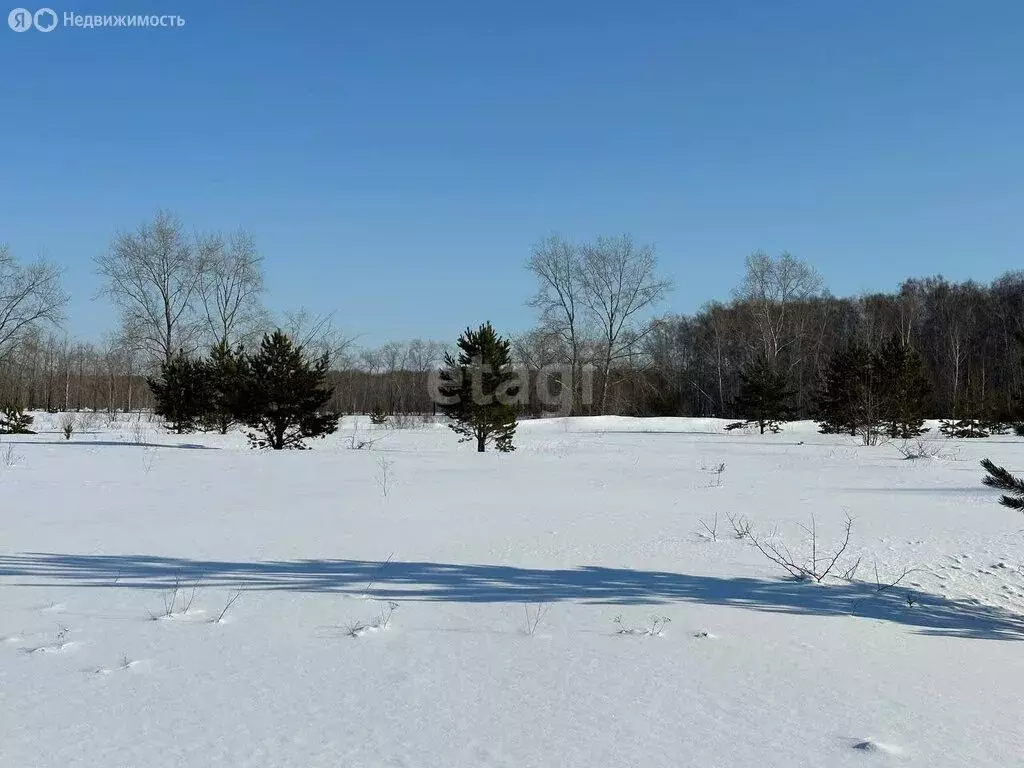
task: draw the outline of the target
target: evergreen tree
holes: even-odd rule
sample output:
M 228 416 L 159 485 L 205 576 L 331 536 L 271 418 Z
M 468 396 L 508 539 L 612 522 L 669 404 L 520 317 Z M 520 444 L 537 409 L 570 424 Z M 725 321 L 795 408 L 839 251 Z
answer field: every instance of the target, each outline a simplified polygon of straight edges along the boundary
M 1005 406 L 1001 407 L 997 404 L 989 403 L 983 407 L 979 421 L 980 428 L 988 435 L 1004 435 L 1009 433 L 1014 427 L 1014 420 L 1010 412 Z
M 794 391 L 788 388 L 785 375 L 778 371 L 764 358 L 759 358 L 741 372 L 741 385 L 740 392 L 734 402 L 734 409 L 744 417 L 747 424 L 756 424 L 763 435 L 767 429 L 773 432 L 779 432 L 781 423 L 791 418 L 793 413 L 790 403 Z
M 32 416 L 24 413 L 21 407 L 10 405 L 6 405 L 0 411 L 0 434 L 35 434 L 30 428 L 34 420 Z
M 459 353 L 457 359 L 449 353 L 445 357 L 445 369 L 441 371 L 439 393 L 446 401 L 438 404 L 441 410 L 454 421 L 449 427 L 460 436 L 459 442 L 476 440 L 478 452 L 484 452 L 489 442 L 499 451 L 506 452 L 514 450 L 513 440 L 516 428 L 516 400 L 521 388 L 517 373 L 512 369 L 510 342 L 497 334 L 488 321 L 476 330 L 467 328 L 457 342 Z
M 890 437 L 911 438 L 927 432 L 923 425 L 929 398 L 929 388 L 920 357 L 898 337 L 894 337 L 880 349 L 872 353 L 863 345 L 855 341 L 833 355 L 827 366 L 817 404 L 822 433 L 846 433 L 863 436 L 865 444 L 873 445 L 883 432 Z
M 237 422 L 242 407 L 241 400 L 247 384 L 249 373 L 248 361 L 241 346 L 232 349 L 225 339 L 211 348 L 210 356 L 206 364 L 210 393 L 210 399 L 204 417 L 206 424 L 224 434 Z
M 296 346 L 286 334 L 278 330 L 264 336 L 258 353 L 249 358 L 243 387 L 239 396 L 236 413 L 240 420 L 250 428 L 249 439 L 253 448 L 290 449 L 305 449 L 307 439 L 324 437 L 336 431 L 340 414 L 325 409 L 334 391 L 325 384 L 329 365 L 327 355 L 310 362 L 301 346 Z
M 834 353 L 827 364 L 817 399 L 819 431 L 824 434 L 844 434 L 856 435 L 863 424 L 863 396 L 870 393 L 865 390 L 865 382 L 871 362 L 869 353 L 862 345 L 854 342 Z
M 857 423 L 856 433 L 861 436 L 863 445 L 875 446 L 883 433 L 883 418 L 888 402 L 888 374 L 880 367 L 878 354 L 868 352 L 865 347 L 864 357 L 858 366 L 854 380 L 854 407 Z
M 209 407 L 210 395 L 210 387 L 207 367 L 204 362 L 191 359 L 182 350 L 161 365 L 160 375 L 156 377 L 147 377 L 147 383 L 155 399 L 154 412 L 165 419 L 166 427 L 179 434 L 194 431 Z
M 988 433 L 981 420 L 970 418 L 959 418 L 961 419 L 943 420 L 940 423 L 939 431 L 945 436 L 949 438 L 960 438 L 964 439 L 989 437 Z
M 963 439 L 984 438 L 989 436 L 989 419 L 986 414 L 987 410 L 981 396 L 969 384 L 966 393 L 958 399 L 954 405 L 954 418 L 941 420 L 939 430 L 946 437 Z
M 983 479 L 983 483 L 987 486 L 1008 492 L 999 499 L 1001 504 L 1013 509 L 1024 510 L 1024 480 L 1015 477 L 1004 468 L 996 465 L 990 460 L 986 458 L 981 462 L 988 474 Z
M 923 425 L 930 402 L 930 388 L 920 356 L 898 336 L 893 336 L 875 356 L 874 364 L 878 372 L 882 391 L 880 414 L 888 437 L 907 439 L 921 435 L 928 430 Z

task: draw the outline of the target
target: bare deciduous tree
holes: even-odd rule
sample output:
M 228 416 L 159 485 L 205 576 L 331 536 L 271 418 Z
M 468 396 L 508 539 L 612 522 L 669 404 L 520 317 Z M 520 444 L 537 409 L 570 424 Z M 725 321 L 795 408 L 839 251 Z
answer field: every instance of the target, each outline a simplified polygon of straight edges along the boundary
M 63 310 L 69 298 L 61 289 L 60 270 L 42 259 L 28 264 L 21 264 L 15 259 L 6 246 L 0 245 L 0 363 L 12 355 L 27 337 L 46 325 L 58 325 L 63 319 Z
M 972 394 L 965 391 L 968 363 L 974 349 L 972 343 L 977 337 L 977 328 L 982 312 L 979 287 L 971 281 L 956 285 L 951 285 L 940 279 L 934 288 L 934 312 L 937 327 L 941 330 L 942 350 L 944 354 L 950 398 L 954 416 L 962 416 L 971 410 L 970 405 L 962 402 Z
M 629 234 L 615 237 L 599 237 L 595 243 L 581 246 L 581 275 L 582 299 L 599 330 L 602 377 L 599 404 L 600 412 L 604 412 L 607 405 L 610 373 L 614 361 L 628 356 L 636 344 L 645 336 L 647 331 L 638 331 L 636 327 L 637 315 L 661 300 L 671 288 L 671 281 L 656 275 L 657 260 L 652 245 L 635 246 Z
M 293 343 L 306 349 L 313 356 L 321 356 L 327 354 L 330 366 L 336 369 L 343 361 L 348 362 L 347 357 L 357 337 L 344 335 L 333 323 L 333 313 L 318 315 L 305 308 L 301 308 L 297 310 L 284 312 L 282 330 L 292 339 Z
M 200 254 L 202 266 L 202 278 L 196 286 L 211 343 L 215 345 L 222 343 L 232 346 L 240 342 L 251 343 L 256 336 L 268 330 L 271 325 L 268 314 L 259 300 L 264 289 L 263 260 L 251 235 L 243 230 L 239 230 L 226 241 L 218 234 L 201 241 Z
M 539 311 L 542 333 L 558 337 L 564 346 L 566 357 L 564 362 L 570 366 L 572 385 L 571 411 L 576 412 L 579 406 L 582 356 L 587 319 L 583 295 L 584 289 L 582 260 L 578 248 L 556 235 L 550 235 L 535 246 L 526 267 L 537 277 L 539 284 L 538 292 L 527 303 Z
M 104 290 L 121 312 L 122 325 L 126 333 L 138 338 L 144 349 L 160 362 L 167 362 L 180 349 L 193 352 L 197 345 L 202 325 L 195 311 L 195 301 L 203 275 L 203 266 L 196 245 L 184 235 L 180 221 L 170 213 L 160 211 L 152 222 L 141 225 L 135 233 L 119 233 L 114 239 L 109 251 L 96 259 L 97 271 L 107 280 Z
M 798 334 L 787 334 L 787 324 L 792 306 L 822 293 L 823 281 L 819 273 L 811 266 L 788 253 L 774 258 L 759 250 L 746 259 L 746 272 L 743 283 L 734 293 L 737 299 L 748 304 L 753 311 L 760 338 L 761 352 L 769 362 L 775 362 L 784 348 L 793 343 L 798 338 Z
M 123 332 L 108 335 L 104 340 L 101 351 L 103 373 L 106 379 L 106 400 L 105 407 L 108 413 L 114 413 L 119 407 L 131 412 L 135 400 L 136 378 L 140 376 L 140 359 L 142 351 L 139 340 Z M 148 396 L 148 389 L 143 384 L 142 388 Z
M 413 339 L 408 345 L 406 357 L 408 370 L 419 372 L 426 372 L 438 366 L 443 359 L 445 351 L 444 346 L 439 342 L 433 340 Z

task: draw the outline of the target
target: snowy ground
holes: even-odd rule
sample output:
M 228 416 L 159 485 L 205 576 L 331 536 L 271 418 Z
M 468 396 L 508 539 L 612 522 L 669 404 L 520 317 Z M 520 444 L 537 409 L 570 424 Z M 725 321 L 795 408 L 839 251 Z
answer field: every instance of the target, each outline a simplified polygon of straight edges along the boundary
M 1007 438 L 958 442 L 937 440 L 944 457 L 907 462 L 892 445 L 866 448 L 801 423 L 776 436 L 725 433 L 717 421 L 601 418 L 524 423 L 513 455 L 477 454 L 443 427 L 369 432 L 380 440 L 367 450 L 348 450 L 353 422 L 310 452 L 249 452 L 241 436 L 169 435 L 151 427 L 114 426 L 65 441 L 56 433 L 0 438 L 0 765 L 20 768 L 265 766 L 275 768 L 359 766 L 561 768 L 600 766 L 1013 766 L 1024 760 L 1024 521 L 981 485 L 980 457 L 1024 470 L 1024 441 Z M 821 549 L 831 554 L 847 511 L 855 519 L 847 562 L 861 556 L 860 583 L 832 580 L 820 585 L 794 581 L 733 532 L 726 516 L 743 515 L 802 553 L 813 513 Z M 893 589 L 875 592 L 875 562 L 882 580 L 917 568 Z M 56 431 L 56 420 L 43 414 L 36 426 Z M 703 528 L 718 516 L 717 541 Z

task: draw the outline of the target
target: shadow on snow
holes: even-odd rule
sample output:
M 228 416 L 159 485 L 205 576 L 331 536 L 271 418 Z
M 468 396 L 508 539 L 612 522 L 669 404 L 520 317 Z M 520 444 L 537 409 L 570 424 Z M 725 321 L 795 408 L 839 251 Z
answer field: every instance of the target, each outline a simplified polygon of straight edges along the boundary
M 161 443 L 139 442 L 104 440 L 85 441 L 49 440 L 8 440 L 4 439 L 3 443 L 13 445 L 41 445 L 52 446 L 103 447 L 114 446 L 136 448 L 160 448 L 202 450 L 218 450 L 217 446 L 207 446 L 199 444 L 185 443 Z
M 478 603 L 575 601 L 610 604 L 654 604 L 672 602 L 692 602 L 798 615 L 855 616 L 903 624 L 926 634 L 989 639 L 1024 639 L 1024 615 L 972 600 L 956 600 L 910 590 L 917 603 L 908 606 L 908 591 L 900 588 L 877 593 L 873 585 L 862 583 L 813 584 L 788 580 L 731 578 L 587 566 L 568 569 L 529 569 L 495 565 L 389 561 L 319 560 L 240 562 L 210 561 L 141 555 L 82 555 L 43 553 L 0 556 L 0 578 L 28 578 L 33 580 L 18 583 L 29 586 L 71 584 L 76 586 L 166 589 L 178 581 L 202 586 L 320 593 L 365 594 L 374 598 Z

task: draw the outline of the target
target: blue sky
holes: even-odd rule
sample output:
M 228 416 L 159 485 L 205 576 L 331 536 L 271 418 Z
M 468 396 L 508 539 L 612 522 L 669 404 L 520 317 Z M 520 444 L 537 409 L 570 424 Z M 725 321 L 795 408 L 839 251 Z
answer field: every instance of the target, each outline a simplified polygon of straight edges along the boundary
M 893 289 L 904 276 L 934 274 L 986 280 L 1024 263 L 1024 2 L 864 1 L 842 3 L 727 0 L 716 2 L 423 2 L 82 2 L 66 6 L 53 1 L 57 14 L 175 13 L 187 20 L 181 29 L 66 29 L 18 34 L 0 26 L 0 237 L 22 258 L 43 254 L 67 267 L 70 334 L 93 339 L 115 324 L 91 265 L 118 229 L 133 228 L 164 207 L 198 230 L 248 228 L 265 254 L 270 306 L 335 311 L 338 323 L 370 344 L 419 336 L 449 340 L 467 325 L 490 319 L 504 332 L 526 330 L 533 318 L 524 303 L 534 286 L 523 265 L 532 243 L 552 231 L 577 239 L 626 232 L 654 246 L 677 287 L 661 311 L 691 311 L 707 299 L 728 297 L 751 250 L 789 251 L 817 266 L 834 294 Z

